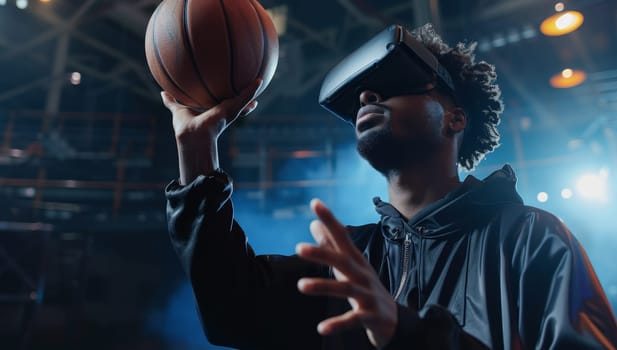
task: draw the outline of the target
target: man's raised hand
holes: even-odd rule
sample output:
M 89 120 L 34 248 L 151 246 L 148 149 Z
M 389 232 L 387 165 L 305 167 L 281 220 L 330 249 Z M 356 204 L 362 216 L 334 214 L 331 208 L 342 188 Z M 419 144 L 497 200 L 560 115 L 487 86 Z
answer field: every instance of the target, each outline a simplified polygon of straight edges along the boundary
M 312 222 L 309 229 L 318 245 L 301 243 L 296 246 L 296 251 L 299 256 L 307 260 L 332 267 L 336 279 L 312 278 L 303 278 L 298 281 L 298 288 L 300 292 L 309 295 L 319 295 L 347 299 L 351 306 L 351 310 L 343 314 L 325 320 L 319 323 L 318 332 L 323 335 L 330 335 L 347 329 L 361 327 L 365 329 L 369 339 L 373 345 L 379 348 L 383 347 L 389 343 L 395 331 L 397 323 L 397 305 L 388 291 L 381 282 L 377 274 L 362 254 L 354 245 L 345 227 L 338 221 L 327 207 L 320 200 L 311 200 L 311 208 L 319 219 Z

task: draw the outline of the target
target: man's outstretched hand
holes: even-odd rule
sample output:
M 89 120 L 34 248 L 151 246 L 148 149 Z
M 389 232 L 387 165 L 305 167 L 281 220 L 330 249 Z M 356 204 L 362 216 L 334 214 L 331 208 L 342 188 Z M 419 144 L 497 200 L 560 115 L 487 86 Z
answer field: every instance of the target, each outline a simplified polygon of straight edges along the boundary
M 310 230 L 317 244 L 300 243 L 296 247 L 296 251 L 299 256 L 307 260 L 332 267 L 336 279 L 312 278 L 303 278 L 298 281 L 298 290 L 305 294 L 327 296 L 347 299 L 352 307 L 350 311 L 338 316 L 327 319 L 319 323 L 318 332 L 323 335 L 330 335 L 347 329 L 361 327 L 365 329 L 369 339 L 374 346 L 381 348 L 387 345 L 394 334 L 397 323 L 397 306 L 391 295 L 381 282 L 376 272 L 358 249 L 353 244 L 346 229 L 320 200 L 314 199 L 311 203 L 311 208 L 319 220 L 313 221 L 310 226 Z

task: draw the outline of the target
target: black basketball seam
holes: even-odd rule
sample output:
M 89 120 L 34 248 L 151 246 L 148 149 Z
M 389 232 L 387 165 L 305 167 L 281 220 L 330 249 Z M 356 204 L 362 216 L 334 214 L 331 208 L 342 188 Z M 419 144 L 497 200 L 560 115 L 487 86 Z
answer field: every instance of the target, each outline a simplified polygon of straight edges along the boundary
M 229 46 L 230 62 L 231 60 L 230 69 L 230 77 L 231 87 L 234 94 L 238 96 L 238 92 L 235 86 L 235 77 L 236 73 L 234 67 L 235 69 L 235 58 L 234 53 L 233 42 L 231 36 L 231 30 L 227 16 L 227 12 L 225 6 L 224 1 L 220 0 L 221 7 L 223 11 L 223 18 L 224 18 L 227 36 L 227 41 Z
M 189 54 L 190 60 L 194 69 L 197 73 L 197 76 L 200 82 L 209 96 L 214 100 L 216 104 L 220 103 L 219 99 L 215 97 L 203 79 L 201 72 L 194 56 L 194 51 L 189 38 L 190 36 L 188 29 L 188 15 L 187 17 L 188 10 L 188 6 L 189 0 L 185 0 L 184 3 L 183 14 L 182 18 L 183 26 L 183 39 L 188 50 Z
M 160 6 L 156 8 L 156 9 L 153 15 L 152 32 L 153 48 L 157 62 L 164 74 L 168 81 L 177 89 L 181 92 L 193 102 L 197 102 L 191 96 L 178 85 L 170 75 L 163 63 L 158 46 L 156 39 L 157 35 L 156 26 L 158 15 L 160 8 Z M 190 106 L 188 107 L 195 108 L 194 106 Z M 195 105 L 199 105 L 198 103 Z
M 262 35 L 262 54 L 261 59 L 260 66 L 256 74 L 255 78 L 262 75 L 264 70 L 265 66 L 264 64 L 267 50 L 268 41 L 267 33 L 265 29 L 265 26 L 263 22 L 260 14 L 253 2 L 253 0 L 249 0 L 249 2 L 254 10 L 260 24 Z

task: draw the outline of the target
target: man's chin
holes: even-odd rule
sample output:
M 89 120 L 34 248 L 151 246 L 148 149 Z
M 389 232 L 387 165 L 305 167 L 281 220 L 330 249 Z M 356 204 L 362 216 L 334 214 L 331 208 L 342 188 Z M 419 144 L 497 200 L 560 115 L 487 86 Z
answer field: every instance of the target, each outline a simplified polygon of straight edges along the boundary
M 402 157 L 398 153 L 402 151 L 399 146 L 395 143 L 391 133 L 385 129 L 376 129 L 372 130 L 367 130 L 359 135 L 357 145 L 357 150 L 360 156 L 367 160 L 376 170 L 385 175 L 390 170 L 394 169 L 397 165 L 396 163 L 401 161 Z
M 362 131 L 360 131 L 356 130 L 356 136 L 358 140 L 359 140 L 367 136 L 369 136 L 375 133 L 383 132 L 385 131 L 382 125 L 374 125 L 374 126 L 367 128 Z

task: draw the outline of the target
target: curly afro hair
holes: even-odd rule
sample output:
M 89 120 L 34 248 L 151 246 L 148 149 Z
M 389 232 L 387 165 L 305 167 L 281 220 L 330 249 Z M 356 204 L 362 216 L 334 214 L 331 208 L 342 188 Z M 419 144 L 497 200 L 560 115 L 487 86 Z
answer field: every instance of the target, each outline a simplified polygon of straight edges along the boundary
M 497 127 L 500 122 L 500 115 L 504 110 L 500 89 L 496 82 L 496 74 L 494 66 L 483 61 L 475 62 L 475 51 L 477 44 L 474 42 L 469 44 L 459 43 L 454 47 L 449 47 L 436 32 L 430 23 L 411 31 L 412 36 L 424 44 L 438 59 L 451 75 L 456 89 L 456 101 L 465 111 L 467 115 L 467 126 L 459 152 L 458 163 L 467 170 L 472 170 L 484 157 L 488 153 L 493 151 L 499 144 L 500 135 Z

